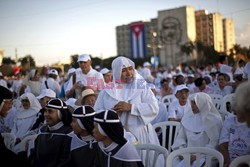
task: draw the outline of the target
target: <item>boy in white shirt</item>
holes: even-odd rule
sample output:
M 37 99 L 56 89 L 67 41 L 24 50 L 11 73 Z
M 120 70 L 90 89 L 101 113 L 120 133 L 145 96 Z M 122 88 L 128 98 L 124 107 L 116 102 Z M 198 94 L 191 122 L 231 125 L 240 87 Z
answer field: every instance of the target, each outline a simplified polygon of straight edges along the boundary
M 191 110 L 191 106 L 189 101 L 188 98 L 189 94 L 189 90 L 187 86 L 183 84 L 181 85 L 176 86 L 174 93 L 177 99 L 172 102 L 169 107 L 169 113 L 168 120 L 171 121 L 178 121 L 180 122 L 182 118 L 186 111 Z

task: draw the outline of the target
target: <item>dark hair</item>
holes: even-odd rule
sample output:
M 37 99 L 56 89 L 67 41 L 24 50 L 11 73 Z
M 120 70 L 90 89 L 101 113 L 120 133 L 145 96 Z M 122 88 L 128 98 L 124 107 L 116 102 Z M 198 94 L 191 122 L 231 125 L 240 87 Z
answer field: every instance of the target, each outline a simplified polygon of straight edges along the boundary
M 160 83 L 161 85 L 161 86 L 165 83 L 163 82 L 167 82 L 167 79 L 162 79 Z
M 204 80 L 206 79 L 199 77 L 201 78 L 197 78 L 194 82 L 196 87 L 200 87 L 202 84 L 203 80 Z
M 227 55 L 223 55 L 219 56 L 219 62 L 222 63 L 226 60 Z
M 180 82 L 180 78 L 186 78 L 182 75 L 177 75 L 175 79 L 176 84 L 179 85 L 184 84 L 185 81 L 184 80 Z

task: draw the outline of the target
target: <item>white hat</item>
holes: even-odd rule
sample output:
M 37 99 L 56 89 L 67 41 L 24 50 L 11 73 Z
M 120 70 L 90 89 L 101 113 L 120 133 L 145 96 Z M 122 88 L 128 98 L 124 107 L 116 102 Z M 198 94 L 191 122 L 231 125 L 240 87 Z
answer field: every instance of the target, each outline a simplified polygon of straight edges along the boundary
M 2 72 L 0 72 L 0 76 L 3 76 Z
M 195 78 L 194 74 L 187 74 L 187 77 L 190 77 Z
M 58 73 L 56 69 L 51 69 L 48 74 L 52 74 L 58 76 Z
M 110 73 L 110 70 L 106 68 L 104 68 L 99 72 L 103 74 L 103 75 L 108 73 L 109 71 Z
M 144 62 L 143 67 L 151 66 L 152 65 L 148 62 Z
M 168 73 L 166 76 L 166 78 L 172 78 L 174 76 L 172 74 Z
M 101 68 L 100 65 L 96 65 L 95 68 L 96 69 L 100 69 Z
M 81 54 L 83 55 L 79 55 L 77 62 L 88 62 L 86 61 L 91 60 L 90 56 L 87 54 Z
M 78 106 L 75 105 L 75 103 L 77 99 L 73 98 L 70 98 L 65 101 L 65 102 L 67 106 L 70 106 L 74 108 L 75 110 Z
M 44 96 L 52 98 L 56 98 L 56 94 L 53 90 L 49 89 L 44 89 L 42 90 L 41 91 L 41 92 L 39 96 L 37 96 L 37 99 L 40 99 L 46 97 Z
M 179 91 L 185 89 L 189 90 L 187 86 L 184 84 L 180 85 L 177 85 L 174 90 L 174 94 L 175 94 Z
M 67 73 L 68 75 L 76 71 L 76 69 L 74 68 L 70 68 Z

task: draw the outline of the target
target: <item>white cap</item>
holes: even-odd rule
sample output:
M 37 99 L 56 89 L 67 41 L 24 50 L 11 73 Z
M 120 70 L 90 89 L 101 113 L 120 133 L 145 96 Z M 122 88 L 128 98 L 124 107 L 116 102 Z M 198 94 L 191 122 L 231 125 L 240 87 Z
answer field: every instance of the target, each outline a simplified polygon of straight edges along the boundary
M 70 106 L 74 108 L 75 110 L 78 106 L 75 105 L 75 103 L 77 99 L 73 98 L 70 98 L 65 101 L 65 102 L 67 106 Z
M 187 86 L 184 84 L 180 85 L 177 85 L 174 90 L 174 94 L 178 93 L 177 92 L 182 90 L 185 89 L 189 90 Z
M 110 70 L 106 68 L 104 68 L 99 72 L 103 74 L 103 75 L 108 73 L 109 71 L 110 73 Z
M 91 60 L 90 56 L 87 54 L 81 54 L 83 55 L 79 55 L 77 62 L 88 62 L 86 61 Z
M 100 69 L 101 68 L 100 65 L 96 65 L 95 68 L 96 69 Z
M 172 78 L 173 77 L 172 74 L 168 73 L 166 76 L 166 78 Z
M 56 69 L 51 69 L 48 74 L 52 74 L 58 76 L 58 73 Z
M 41 92 L 39 96 L 37 96 L 37 99 L 40 99 L 46 97 L 44 96 L 52 98 L 56 98 L 56 94 L 53 90 L 49 89 L 44 89 L 42 90 L 41 91 Z
M 76 69 L 74 68 L 70 68 L 67 73 L 68 75 L 76 71 Z
M 194 76 L 194 74 L 187 74 L 187 78 L 188 77 L 196 78 Z
M 152 65 L 148 62 L 144 62 L 143 67 L 151 66 Z

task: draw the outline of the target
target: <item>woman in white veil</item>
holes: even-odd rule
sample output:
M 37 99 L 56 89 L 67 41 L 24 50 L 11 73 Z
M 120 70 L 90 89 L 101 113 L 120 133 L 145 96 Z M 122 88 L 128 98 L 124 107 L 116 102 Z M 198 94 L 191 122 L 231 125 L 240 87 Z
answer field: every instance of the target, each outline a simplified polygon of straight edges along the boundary
M 95 111 L 102 110 L 108 110 L 112 109 L 117 112 L 124 127 L 127 132 L 131 132 L 140 144 L 147 144 L 147 143 L 160 145 L 156 133 L 153 128 L 150 122 L 156 117 L 159 111 L 157 100 L 154 95 L 150 88 L 148 88 L 146 82 L 143 77 L 139 75 L 135 69 L 135 64 L 130 59 L 123 57 L 119 57 L 112 61 L 113 83 L 108 86 L 104 90 L 99 93 L 97 100 L 94 107 Z M 156 166 L 161 166 L 160 160 Z
M 222 119 L 219 113 L 215 107 L 209 95 L 205 93 L 202 92 L 194 94 L 190 97 L 192 110 L 187 112 L 182 119 L 181 123 L 181 127 L 179 132 L 173 145 L 172 144 L 172 149 L 175 150 L 182 148 L 191 147 L 208 147 L 213 149 L 217 149 L 218 144 L 221 130 L 222 126 Z M 175 164 L 181 165 L 180 159 L 175 161 Z M 195 157 L 191 157 L 191 162 L 195 161 Z M 203 163 L 205 160 L 203 158 Z
M 40 111 L 41 107 L 40 103 L 32 93 L 25 93 L 20 97 L 21 99 L 22 106 L 19 111 L 18 110 L 14 121 L 14 125 L 12 129 L 11 133 L 14 133 L 17 138 L 17 143 L 23 139 L 28 131 L 30 130 L 35 122 L 37 117 L 37 113 Z
M 40 94 L 41 89 L 40 74 L 38 70 L 34 69 L 32 69 L 24 79 L 23 82 L 23 86 L 20 88 L 21 90 L 19 90 L 19 94 L 21 95 L 23 90 L 22 91 L 23 88 L 25 93 L 29 92 L 34 94 L 35 96 L 39 96 Z

